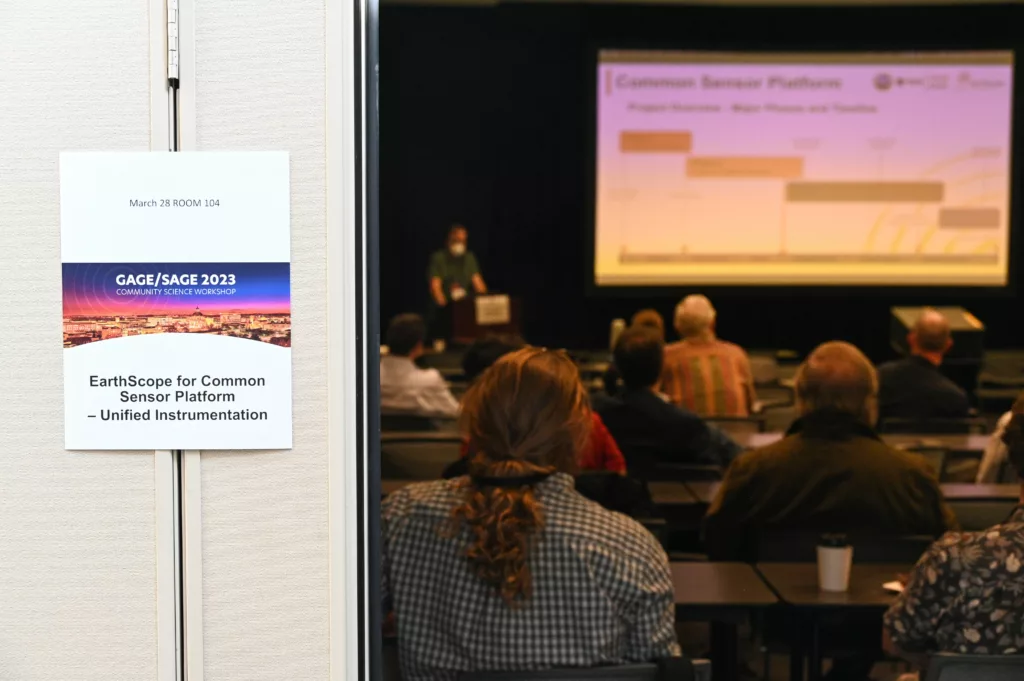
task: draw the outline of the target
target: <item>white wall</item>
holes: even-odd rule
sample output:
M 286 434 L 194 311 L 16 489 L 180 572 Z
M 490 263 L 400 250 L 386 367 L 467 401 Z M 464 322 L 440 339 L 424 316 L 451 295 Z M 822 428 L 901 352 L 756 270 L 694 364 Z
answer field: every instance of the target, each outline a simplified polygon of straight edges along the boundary
M 201 455 L 203 655 L 204 681 L 305 679 L 326 681 L 329 671 L 327 339 L 325 23 L 325 0 L 254 1 L 195 0 L 195 147 L 200 150 L 286 149 L 291 155 L 292 292 L 294 417 L 294 450 L 279 452 L 205 452 Z
M 63 451 L 58 152 L 72 149 L 137 150 L 166 147 L 166 97 L 163 88 L 163 0 L 0 1 L 0 307 L 4 324 L 0 332 L 0 679 L 63 681 L 171 679 L 174 672 L 173 587 L 170 575 L 170 454 L 144 453 L 76 453 Z M 346 43 L 339 26 L 353 20 L 349 0 L 178 0 L 182 24 L 181 138 L 184 149 L 281 149 L 291 153 L 291 176 L 294 450 L 185 454 L 186 588 L 190 672 L 196 681 L 354 678 L 354 550 L 347 541 L 354 526 L 354 380 L 354 348 L 352 291 L 354 202 L 350 83 L 327 90 L 327 78 L 338 79 L 342 49 L 326 54 L 328 41 Z M 332 271 L 332 369 L 328 367 L 328 260 Z M 328 137 L 327 107 L 347 120 Z M 328 159 L 348 158 L 335 172 L 328 192 Z M 333 409 L 332 462 L 329 467 L 328 408 Z M 328 249 L 328 203 L 334 227 Z
M 149 3 L 138 0 L 93 0 L 81 4 L 60 0 L 0 1 L 0 307 L 3 311 L 0 333 L 0 679 L 23 681 L 156 680 L 157 650 L 154 456 L 150 453 L 74 453 L 63 451 L 62 360 L 59 224 L 58 152 L 76 149 L 146 150 L 151 147 Z

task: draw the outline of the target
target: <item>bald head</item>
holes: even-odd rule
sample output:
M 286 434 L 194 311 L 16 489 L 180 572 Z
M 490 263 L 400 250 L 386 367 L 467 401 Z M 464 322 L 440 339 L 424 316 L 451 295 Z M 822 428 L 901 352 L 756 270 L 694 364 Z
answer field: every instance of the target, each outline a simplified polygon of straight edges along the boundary
M 938 359 L 949 350 L 952 344 L 950 326 L 946 317 L 936 310 L 927 307 L 920 315 L 908 337 L 911 350 L 914 354 L 933 355 Z
M 716 312 L 709 299 L 705 295 L 696 294 L 685 297 L 678 305 L 675 312 L 674 326 L 682 338 L 695 338 L 706 337 L 713 334 Z
M 874 367 L 864 354 L 856 347 L 846 342 L 832 341 L 818 346 L 808 357 L 796 374 L 796 393 L 799 411 L 802 415 L 821 410 L 835 411 L 853 415 L 866 424 L 873 426 L 877 418 L 877 400 L 878 382 Z

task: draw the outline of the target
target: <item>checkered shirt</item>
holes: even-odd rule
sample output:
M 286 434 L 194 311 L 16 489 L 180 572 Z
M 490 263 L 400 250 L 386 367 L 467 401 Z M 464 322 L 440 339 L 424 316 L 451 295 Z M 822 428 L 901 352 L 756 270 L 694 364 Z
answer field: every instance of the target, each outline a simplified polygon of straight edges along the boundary
M 666 554 L 651 534 L 634 520 L 600 507 L 575 491 L 572 477 L 557 473 L 534 487 L 545 521 L 531 547 L 529 557 L 533 594 L 517 608 L 510 608 L 495 591 L 472 573 L 464 553 L 470 539 L 467 528 L 451 540 L 441 534 L 455 506 L 462 502 L 461 479 L 414 484 L 390 495 L 382 506 L 382 596 L 385 612 L 394 612 L 403 677 L 408 681 L 455 679 L 459 672 L 497 670 L 515 671 L 559 667 L 580 667 L 648 661 L 680 654 L 675 635 L 673 588 Z

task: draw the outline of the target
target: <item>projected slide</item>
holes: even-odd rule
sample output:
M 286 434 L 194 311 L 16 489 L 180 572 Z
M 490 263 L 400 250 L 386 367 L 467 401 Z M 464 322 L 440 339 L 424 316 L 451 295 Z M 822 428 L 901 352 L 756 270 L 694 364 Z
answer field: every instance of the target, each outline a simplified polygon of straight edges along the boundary
M 603 51 L 598 66 L 595 240 L 595 279 L 598 286 L 721 285 L 824 285 L 1003 286 L 1008 274 L 1011 115 L 1013 56 L 1010 52 L 871 54 L 752 54 Z

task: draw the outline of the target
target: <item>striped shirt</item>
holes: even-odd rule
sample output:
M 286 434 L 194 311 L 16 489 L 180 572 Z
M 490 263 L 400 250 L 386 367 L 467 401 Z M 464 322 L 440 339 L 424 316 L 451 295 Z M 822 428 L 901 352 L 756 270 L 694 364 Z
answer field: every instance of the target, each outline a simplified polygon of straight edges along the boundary
M 702 416 L 749 416 L 754 395 L 753 381 L 749 358 L 742 348 L 732 343 L 718 340 L 705 341 L 683 340 L 666 347 L 660 390 L 674 403 Z

